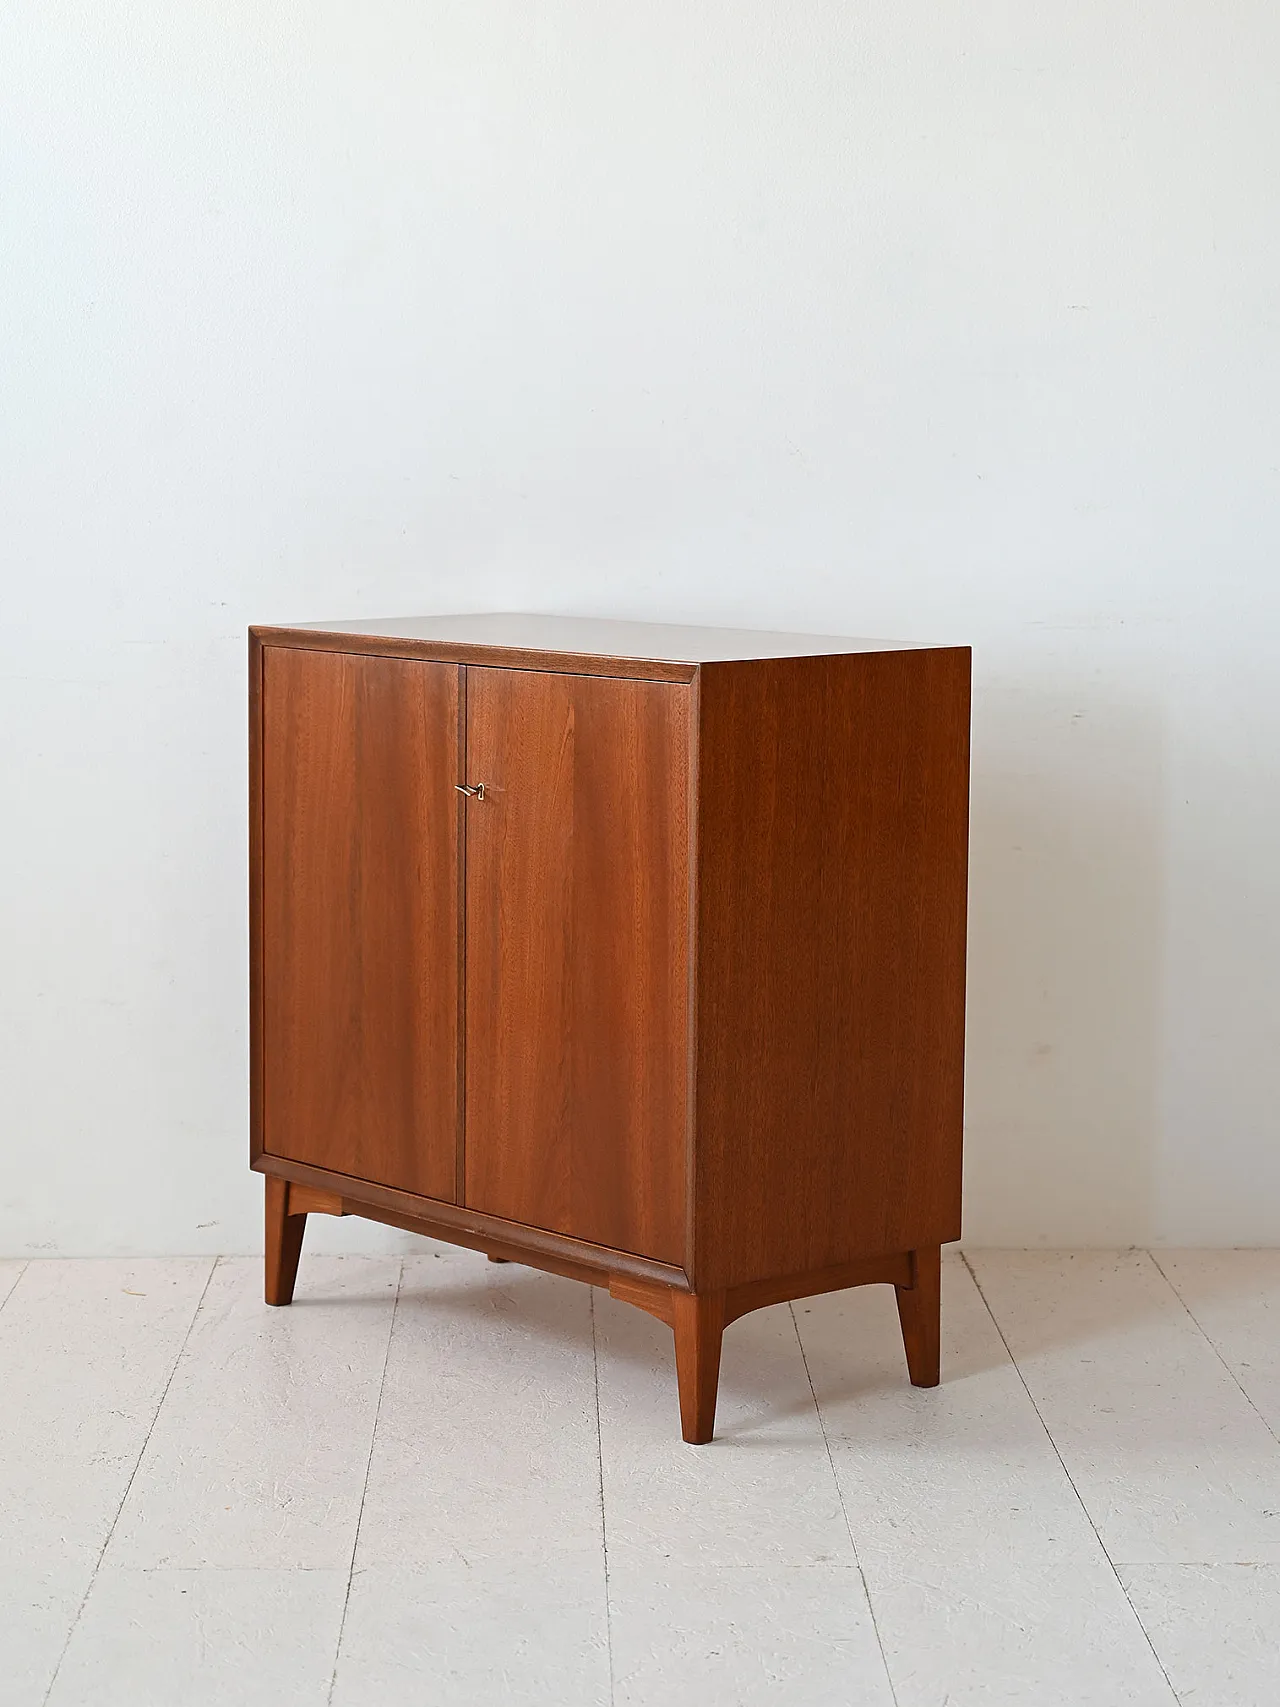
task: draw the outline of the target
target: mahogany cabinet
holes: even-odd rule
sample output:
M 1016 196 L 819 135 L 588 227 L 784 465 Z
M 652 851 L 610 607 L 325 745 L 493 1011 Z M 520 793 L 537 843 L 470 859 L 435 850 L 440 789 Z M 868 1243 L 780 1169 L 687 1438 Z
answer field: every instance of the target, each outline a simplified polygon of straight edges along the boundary
M 970 662 L 969 649 L 534 616 L 477 615 L 250 630 L 252 1166 L 267 1176 L 267 1302 L 290 1302 L 307 1213 L 357 1214 L 603 1286 L 672 1325 L 684 1439 L 711 1439 L 723 1328 L 760 1306 L 871 1281 L 895 1285 L 911 1380 L 938 1382 L 939 1245 L 960 1235 Z

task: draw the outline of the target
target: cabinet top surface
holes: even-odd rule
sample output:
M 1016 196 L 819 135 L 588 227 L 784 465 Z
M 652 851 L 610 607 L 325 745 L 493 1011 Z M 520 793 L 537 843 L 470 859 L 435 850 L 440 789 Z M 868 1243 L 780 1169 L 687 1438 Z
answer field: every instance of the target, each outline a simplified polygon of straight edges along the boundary
M 506 612 L 438 615 L 297 624 L 291 630 L 345 636 L 483 646 L 689 664 L 803 656 L 914 650 L 920 643 L 701 626 L 652 623 L 591 617 Z

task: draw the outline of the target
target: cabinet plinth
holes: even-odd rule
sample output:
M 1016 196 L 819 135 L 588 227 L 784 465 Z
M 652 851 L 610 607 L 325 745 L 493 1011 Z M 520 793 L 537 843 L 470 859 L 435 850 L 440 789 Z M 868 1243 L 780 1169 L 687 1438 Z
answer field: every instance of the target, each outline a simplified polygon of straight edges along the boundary
M 356 1214 L 604 1286 L 673 1327 L 684 1439 L 711 1439 L 722 1331 L 748 1309 L 872 1281 L 896 1286 L 912 1381 L 938 1381 L 938 1250 L 960 1232 L 970 656 L 967 649 L 538 617 L 479 616 L 250 631 L 251 1166 L 267 1175 L 267 1302 L 290 1302 L 307 1213 Z

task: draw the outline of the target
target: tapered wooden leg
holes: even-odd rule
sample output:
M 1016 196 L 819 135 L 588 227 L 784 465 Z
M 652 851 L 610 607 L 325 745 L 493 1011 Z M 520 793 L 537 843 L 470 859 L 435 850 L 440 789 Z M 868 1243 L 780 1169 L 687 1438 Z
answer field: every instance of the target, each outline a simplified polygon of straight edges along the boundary
M 940 1383 L 940 1246 L 930 1246 L 912 1252 L 913 1286 L 895 1288 L 907 1363 L 912 1384 L 921 1387 L 933 1387 Z
M 268 1305 L 282 1306 L 291 1304 L 306 1224 L 306 1213 L 289 1213 L 290 1186 L 287 1181 L 268 1175 L 265 1180 L 265 1300 Z
M 712 1439 L 717 1396 L 722 1337 L 725 1323 L 725 1295 L 722 1290 L 703 1294 L 672 1293 L 673 1325 L 683 1440 L 691 1444 L 704 1444 Z

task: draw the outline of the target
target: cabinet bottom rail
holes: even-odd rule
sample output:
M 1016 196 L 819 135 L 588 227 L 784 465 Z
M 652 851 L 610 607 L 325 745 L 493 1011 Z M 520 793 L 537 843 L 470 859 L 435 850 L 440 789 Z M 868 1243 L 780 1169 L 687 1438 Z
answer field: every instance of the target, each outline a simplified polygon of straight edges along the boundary
M 400 1213 L 318 1187 L 269 1174 L 265 1178 L 265 1302 L 282 1307 L 292 1302 L 308 1214 L 356 1215 L 479 1250 L 495 1263 L 519 1263 L 604 1288 L 615 1298 L 639 1307 L 668 1325 L 673 1331 L 682 1437 L 688 1444 L 707 1444 L 713 1437 L 722 1339 L 725 1328 L 745 1313 L 778 1303 L 866 1284 L 894 1285 L 910 1381 L 918 1387 L 936 1387 L 940 1377 L 940 1245 L 930 1245 L 807 1272 L 707 1291 L 696 1291 L 539 1250 Z

